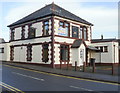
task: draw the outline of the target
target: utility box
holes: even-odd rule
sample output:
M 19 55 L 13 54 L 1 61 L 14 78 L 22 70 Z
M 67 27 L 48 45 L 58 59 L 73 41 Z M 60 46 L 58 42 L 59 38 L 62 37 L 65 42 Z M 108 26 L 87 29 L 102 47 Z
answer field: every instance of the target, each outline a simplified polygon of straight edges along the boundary
M 95 62 L 95 58 L 90 58 L 90 66 L 94 66 L 93 65 Z

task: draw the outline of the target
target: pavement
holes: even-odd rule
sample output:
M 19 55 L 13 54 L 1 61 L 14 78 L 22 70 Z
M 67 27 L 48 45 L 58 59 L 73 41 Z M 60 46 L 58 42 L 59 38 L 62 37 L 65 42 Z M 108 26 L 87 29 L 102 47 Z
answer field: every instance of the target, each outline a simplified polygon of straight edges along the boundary
M 61 75 L 73 77 L 87 79 L 101 81 L 105 82 L 118 83 L 120 84 L 120 78 L 118 76 L 110 75 L 101 74 L 93 73 L 81 72 L 77 71 L 73 71 L 58 69 L 54 68 L 53 70 L 53 68 L 45 67 L 39 65 L 27 64 L 18 63 L 6 62 L 2 62 L 2 64 L 10 65 L 13 66 L 20 67 L 33 70 L 45 72 L 50 73 Z

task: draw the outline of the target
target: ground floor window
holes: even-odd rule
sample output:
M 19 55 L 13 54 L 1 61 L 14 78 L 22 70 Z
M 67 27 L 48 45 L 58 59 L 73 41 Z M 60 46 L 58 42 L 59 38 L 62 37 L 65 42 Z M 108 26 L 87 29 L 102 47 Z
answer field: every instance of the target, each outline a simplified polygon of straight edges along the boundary
M 43 62 L 48 62 L 48 50 L 49 52 L 48 46 L 50 45 L 46 44 L 41 45 L 43 46 L 43 55 L 42 53 L 43 59 L 42 57 Z
M 4 48 L 0 48 L 0 53 L 4 53 Z
M 29 45 L 27 47 L 27 61 L 31 61 L 32 59 L 32 47 L 33 46 Z
M 61 45 L 60 48 L 60 60 L 64 61 L 68 61 L 69 59 L 69 46 L 67 45 Z

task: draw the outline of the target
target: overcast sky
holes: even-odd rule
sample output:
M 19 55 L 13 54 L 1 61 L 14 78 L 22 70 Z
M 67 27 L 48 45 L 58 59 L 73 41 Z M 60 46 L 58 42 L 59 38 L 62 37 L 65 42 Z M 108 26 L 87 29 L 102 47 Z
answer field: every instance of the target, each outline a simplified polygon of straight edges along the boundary
M 0 0 L 0 20 L 3 20 L 1 21 L 0 22 L 0 29 L 1 27 L 0 34 L 0 38 L 4 38 L 7 41 L 9 41 L 9 28 L 6 26 L 20 19 L 37 10 L 43 7 L 47 4 L 49 4 L 53 2 L 54 1 L 55 3 L 56 4 L 71 12 L 84 19 L 94 24 L 94 25 L 92 28 L 92 37 L 95 38 L 100 38 L 101 34 L 103 34 L 104 38 L 113 38 L 118 37 L 118 3 L 117 1 L 119 0 L 106 0 L 106 2 L 103 1 L 105 0 L 97 0 L 97 2 L 94 0 L 89 0 L 89 3 L 88 0 L 80 0 L 45 0 L 41 2 L 40 0 Z

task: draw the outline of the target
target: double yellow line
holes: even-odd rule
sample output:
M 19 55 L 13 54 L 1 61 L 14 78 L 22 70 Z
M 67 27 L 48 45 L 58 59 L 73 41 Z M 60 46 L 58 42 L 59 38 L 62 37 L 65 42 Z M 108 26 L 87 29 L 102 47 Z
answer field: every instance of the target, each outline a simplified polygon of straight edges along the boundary
M 16 88 L 9 85 L 2 82 L 1 82 L 0 86 L 1 86 L 9 90 L 10 91 L 14 92 L 15 93 L 26 93 Z

